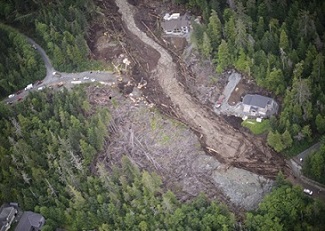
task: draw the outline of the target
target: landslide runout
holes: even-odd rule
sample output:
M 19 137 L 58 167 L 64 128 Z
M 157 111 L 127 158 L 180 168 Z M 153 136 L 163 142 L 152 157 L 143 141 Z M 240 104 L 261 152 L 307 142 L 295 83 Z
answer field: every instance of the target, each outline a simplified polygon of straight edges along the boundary
M 214 150 L 217 154 L 219 159 L 229 164 L 235 162 L 244 162 L 258 159 L 265 164 L 265 163 L 269 163 L 273 173 L 276 166 L 268 161 L 273 157 L 270 149 L 263 144 L 260 139 L 253 138 L 238 132 L 228 125 L 218 117 L 216 115 L 213 119 L 207 110 L 193 99 L 190 95 L 186 93 L 182 86 L 178 82 L 175 76 L 177 73 L 177 66 L 173 61 L 171 55 L 161 46 L 149 37 L 137 27 L 134 18 L 135 8 L 126 2 L 128 0 L 116 0 L 116 4 L 119 8 L 121 15 L 126 27 L 135 35 L 145 43 L 159 52 L 161 56 L 157 64 L 155 76 L 162 88 L 165 94 L 169 96 L 179 117 L 184 119 L 188 125 L 198 131 L 204 136 L 207 147 Z

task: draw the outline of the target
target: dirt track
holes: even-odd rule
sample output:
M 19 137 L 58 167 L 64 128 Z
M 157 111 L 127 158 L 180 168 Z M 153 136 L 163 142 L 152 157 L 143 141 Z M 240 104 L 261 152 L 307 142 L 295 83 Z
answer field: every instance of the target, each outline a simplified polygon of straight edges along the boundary
M 268 148 L 266 144 L 262 143 L 262 140 L 244 133 L 240 133 L 226 123 L 222 118 L 213 116 L 208 110 L 199 104 L 196 100 L 186 93 L 184 89 L 178 82 L 175 76 L 177 72 L 177 67 L 169 53 L 165 49 L 150 38 L 136 26 L 133 16 L 136 10 L 133 6 L 129 5 L 125 0 L 115 0 L 124 21 L 127 28 L 142 41 L 160 53 L 160 57 L 154 75 L 158 81 L 164 92 L 171 100 L 176 114 L 195 130 L 202 134 L 208 150 L 216 153 L 216 157 L 221 161 L 227 164 L 231 164 L 245 168 L 263 175 L 272 176 L 283 166 L 283 162 L 280 158 L 276 158 L 275 154 Z M 258 164 L 263 162 L 263 166 Z

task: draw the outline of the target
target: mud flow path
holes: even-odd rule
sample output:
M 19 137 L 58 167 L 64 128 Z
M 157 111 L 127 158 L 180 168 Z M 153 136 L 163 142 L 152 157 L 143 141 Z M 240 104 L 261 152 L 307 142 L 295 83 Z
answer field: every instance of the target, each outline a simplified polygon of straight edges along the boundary
M 150 46 L 160 53 L 160 57 L 154 74 L 165 94 L 171 99 L 174 108 L 178 116 L 184 120 L 191 127 L 202 134 L 208 150 L 215 152 L 218 159 L 225 164 L 233 164 L 240 167 L 245 168 L 263 175 L 274 176 L 282 164 L 280 158 L 275 158 L 274 154 L 260 139 L 252 137 L 244 133 L 240 133 L 227 124 L 222 118 L 213 116 L 208 110 L 198 103 L 195 99 L 190 96 L 178 82 L 175 75 L 177 74 L 177 66 L 174 62 L 170 54 L 164 48 L 149 37 L 137 27 L 134 18 L 135 8 L 126 2 L 128 0 L 116 0 L 116 4 L 119 8 L 124 23 L 127 28 L 143 42 Z M 263 167 L 258 164 L 263 162 Z

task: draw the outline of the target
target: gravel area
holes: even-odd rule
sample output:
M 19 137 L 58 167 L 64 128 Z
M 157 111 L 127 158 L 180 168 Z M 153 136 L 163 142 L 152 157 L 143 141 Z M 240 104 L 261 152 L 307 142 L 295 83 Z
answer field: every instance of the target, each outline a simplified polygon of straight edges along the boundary
M 243 115 L 242 110 L 243 112 L 243 109 L 242 102 L 237 103 L 236 105 L 232 106 L 228 104 L 228 101 L 232 93 L 236 88 L 237 85 L 241 79 L 241 75 L 239 73 L 235 72 L 232 72 L 228 79 L 228 82 L 225 88 L 224 89 L 223 94 L 225 97 L 221 106 L 218 109 L 216 106 L 217 103 L 215 104 L 213 109 L 215 113 L 219 115 L 221 114 L 228 115 L 228 116 L 233 115 L 238 117 L 242 117 Z

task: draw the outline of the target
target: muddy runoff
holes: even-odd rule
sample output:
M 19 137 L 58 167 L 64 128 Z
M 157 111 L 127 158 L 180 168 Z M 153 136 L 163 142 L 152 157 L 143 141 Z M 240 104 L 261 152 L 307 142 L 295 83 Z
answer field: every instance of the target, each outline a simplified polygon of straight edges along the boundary
M 177 73 L 177 66 L 174 62 L 171 56 L 164 48 L 149 37 L 137 27 L 133 17 L 137 9 L 128 4 L 126 0 L 116 0 L 116 4 L 119 8 L 124 23 L 128 30 L 138 37 L 142 42 L 150 46 L 161 54 L 155 70 L 152 74 L 163 90 L 164 94 L 170 98 L 175 112 L 189 126 L 194 130 L 201 134 L 207 149 L 215 158 L 211 158 L 211 156 L 204 154 L 196 164 L 204 169 L 204 166 L 214 166 L 211 172 L 211 177 L 215 182 L 216 187 L 219 187 L 229 198 L 232 203 L 239 205 L 247 209 L 255 207 L 264 194 L 270 190 L 273 181 L 252 172 L 272 177 L 279 171 L 281 164 L 276 163 L 280 159 L 275 157 L 271 150 L 260 139 L 238 131 L 231 127 L 220 117 L 215 116 L 208 110 L 200 104 L 192 96 L 185 92 L 184 88 L 179 84 L 175 76 Z M 239 169 L 233 166 L 242 166 Z M 250 171 L 242 169 L 247 167 Z M 262 167 L 259 167 L 259 163 L 262 163 Z M 182 189 L 186 191 L 186 186 Z

